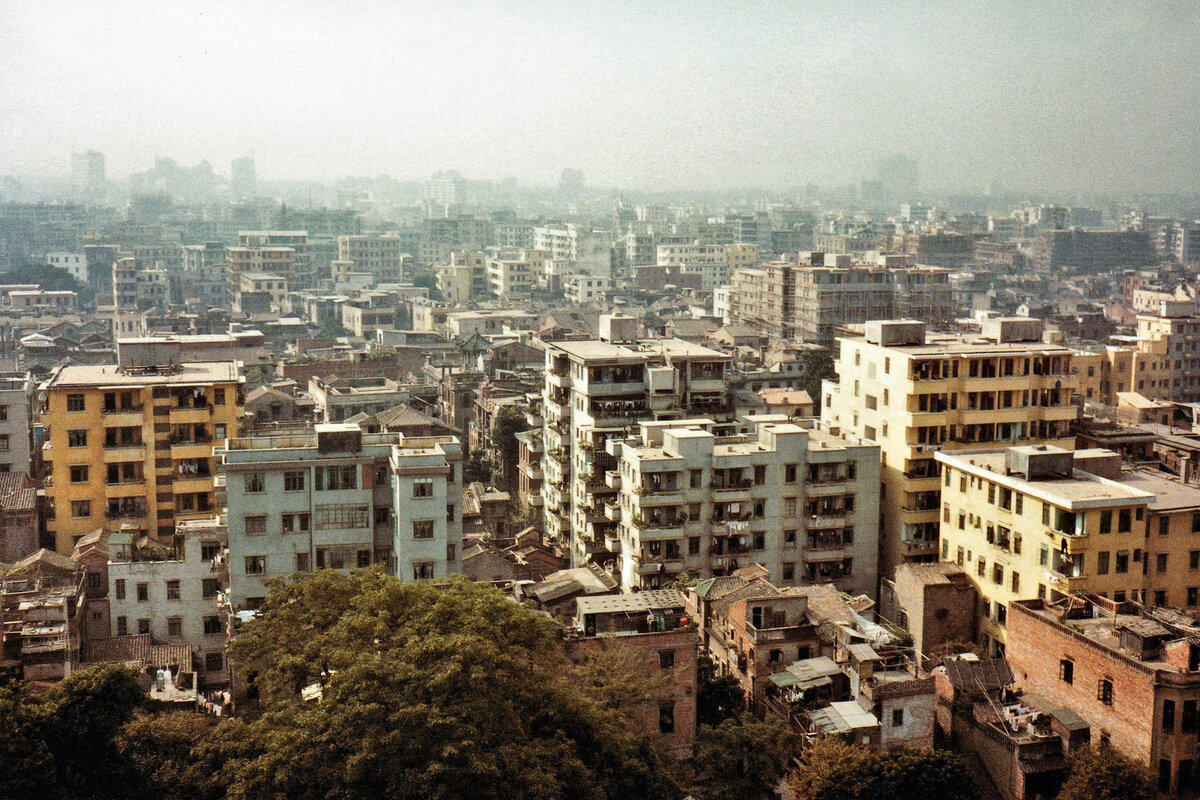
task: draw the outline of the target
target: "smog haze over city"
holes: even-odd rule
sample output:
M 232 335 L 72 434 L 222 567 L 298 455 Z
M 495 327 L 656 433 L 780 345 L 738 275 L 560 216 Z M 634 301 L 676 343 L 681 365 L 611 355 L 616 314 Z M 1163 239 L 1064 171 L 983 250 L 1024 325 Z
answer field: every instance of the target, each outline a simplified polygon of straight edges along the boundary
M 433 2 L 273 3 L 5 2 L 0 13 L 0 175 L 58 177 L 68 174 L 67 153 L 93 148 L 105 153 L 110 180 L 150 168 L 156 157 L 226 166 L 236 157 L 254 155 L 260 179 L 326 181 L 354 175 L 416 180 L 449 168 L 472 178 L 550 185 L 565 167 L 580 169 L 592 185 L 671 190 L 849 184 L 874 177 L 878 160 L 902 152 L 919 162 L 922 188 L 974 192 L 989 184 L 1022 190 L 1076 193 L 1180 192 L 1193 190 L 1200 175 L 1200 151 L 1195 145 L 1200 99 L 1200 50 L 1194 47 L 1200 5 L 1189 2 L 664 2 Z

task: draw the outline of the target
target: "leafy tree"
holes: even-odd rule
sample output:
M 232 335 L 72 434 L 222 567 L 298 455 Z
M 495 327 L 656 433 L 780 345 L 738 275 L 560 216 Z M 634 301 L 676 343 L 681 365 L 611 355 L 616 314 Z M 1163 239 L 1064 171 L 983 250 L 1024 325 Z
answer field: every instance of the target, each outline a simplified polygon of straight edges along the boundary
M 0 771 L 0 798 L 29 798 L 48 795 L 55 784 L 54 760 L 43 734 L 44 715 L 40 703 L 30 697 L 23 682 L 0 686 L 0 749 L 0 764 L 5 765 Z
M 54 291 L 76 291 L 81 302 L 90 303 L 94 298 L 94 292 L 87 284 L 79 282 L 68 271 L 45 264 L 26 262 L 0 275 L 0 282 L 7 284 L 21 283 L 26 284 L 38 284 L 43 290 Z
M 69 676 L 43 697 L 31 697 L 23 685 L 0 687 L 0 765 L 0 796 L 7 798 L 62 796 L 70 797 L 123 796 L 132 776 L 129 765 L 119 754 L 113 742 L 118 729 L 133 716 L 134 708 L 145 699 L 145 692 L 138 686 L 136 673 L 123 666 L 107 665 L 79 671 Z
M 437 276 L 435 271 L 431 269 L 421 269 L 414 272 L 411 277 L 411 282 L 414 286 L 428 289 L 430 300 L 441 301 L 443 298 L 441 293 L 437 286 Z
M 138 785 L 130 790 L 130 796 L 156 800 L 219 800 L 225 793 L 219 778 L 223 757 L 219 744 L 213 739 L 217 734 L 217 722 L 215 718 L 190 712 L 176 712 L 137 717 L 122 727 L 116 738 L 117 748 L 123 758 L 137 764 Z M 225 733 L 237 726 L 227 725 L 221 732 Z
M 785 776 L 798 747 L 798 737 L 778 720 L 761 721 L 735 715 L 715 727 L 702 727 L 698 733 L 695 746 L 696 784 L 692 794 L 705 800 L 768 800 L 775 797 L 776 784 Z
M 517 485 L 517 466 L 519 455 L 519 443 L 515 437 L 516 434 L 528 430 L 529 426 L 523 413 L 517 408 L 510 406 L 503 406 L 496 411 L 491 432 L 491 441 L 497 455 L 506 490 L 514 493 Z
M 1150 800 L 1155 794 L 1154 776 L 1148 767 L 1127 757 L 1110 746 L 1102 744 L 1098 747 L 1081 748 L 1072 754 L 1069 763 L 1069 775 L 1056 800 Z
M 318 332 L 318 338 L 327 339 L 336 339 L 344 336 L 348 333 L 339 319 L 327 319 L 322 324 Z
M 676 791 L 658 762 L 654 742 L 627 726 L 620 681 L 603 681 L 594 690 L 613 699 L 603 702 L 576 687 L 553 621 L 507 600 L 496 590 L 455 578 L 437 586 L 428 582 L 402 583 L 373 570 L 346 575 L 323 571 L 275 585 L 265 604 L 263 618 L 247 625 L 232 645 L 231 661 L 242 673 L 253 673 L 269 709 L 260 719 L 245 725 L 237 740 L 242 753 L 226 762 L 222 775 L 230 798 L 406 797 L 637 798 L 674 797 Z M 305 705 L 295 692 L 310 679 L 323 683 L 323 701 Z
M 732 674 L 719 675 L 715 663 L 706 655 L 702 655 L 697 661 L 697 725 L 717 726 L 730 717 L 742 712 L 745 707 L 745 697 L 739 682 Z
M 798 384 L 800 389 L 807 392 L 814 402 L 815 406 L 819 409 L 821 401 L 821 385 L 823 380 L 831 380 L 837 377 L 832 354 L 825 348 L 810 348 L 800 352 L 798 359 L 803 366 L 804 370 Z
M 464 482 L 474 482 L 489 483 L 492 479 L 492 465 L 487 459 L 485 451 L 480 450 L 472 450 L 463 468 Z
M 831 740 L 821 740 L 807 749 L 800 766 L 789 778 L 789 784 L 797 800 L 877 800 L 882 797 L 898 800 L 927 800 L 930 796 L 941 800 L 978 800 L 978 791 L 960 757 L 945 751 L 896 750 L 887 752 L 877 752 Z

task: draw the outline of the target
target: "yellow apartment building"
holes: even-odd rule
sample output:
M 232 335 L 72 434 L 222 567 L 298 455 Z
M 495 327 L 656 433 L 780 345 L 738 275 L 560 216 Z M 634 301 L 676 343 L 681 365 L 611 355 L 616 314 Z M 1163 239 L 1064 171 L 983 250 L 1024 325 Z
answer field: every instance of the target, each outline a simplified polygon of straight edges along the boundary
M 145 533 L 169 543 L 178 520 L 211 515 L 217 506 L 214 496 L 213 442 L 237 436 L 244 399 L 244 380 L 240 361 L 180 363 L 178 343 L 121 344 L 119 365 L 70 365 L 58 368 L 45 384 L 45 401 L 40 418 L 47 431 L 43 452 L 46 470 L 45 490 L 49 506 L 47 525 L 59 553 L 69 554 L 80 537 L 100 528 Z
M 1071 451 L 1048 445 L 1029 445 L 979 452 L 938 452 L 935 457 L 942 466 L 942 487 L 940 559 L 961 565 L 978 589 L 977 636 L 992 655 L 1004 655 L 1008 603 L 1031 598 L 1058 600 L 1069 594 L 1094 593 L 1125 600 L 1141 596 L 1147 518 L 1156 493 L 1121 480 L 1120 455 L 1106 450 Z
M 913 321 L 876 321 L 865 323 L 863 335 L 839 338 L 840 352 L 835 363 L 839 381 L 825 383 L 822 393 L 822 414 L 825 424 L 881 446 L 880 547 L 880 576 L 888 579 L 899 563 L 937 561 L 938 555 L 940 496 L 939 466 L 934 455 L 940 450 L 986 450 L 1009 444 L 1041 442 L 1073 448 L 1078 409 L 1070 402 L 1075 383 L 1071 349 L 1042 341 L 1043 327 L 1040 319 L 985 319 L 981 334 L 928 334 L 924 323 Z

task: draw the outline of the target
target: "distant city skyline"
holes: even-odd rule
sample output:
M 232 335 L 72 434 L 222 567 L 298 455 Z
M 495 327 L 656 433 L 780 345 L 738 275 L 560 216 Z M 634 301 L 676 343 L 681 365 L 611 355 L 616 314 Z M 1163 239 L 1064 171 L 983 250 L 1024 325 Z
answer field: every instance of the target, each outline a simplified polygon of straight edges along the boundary
M 901 152 L 918 162 L 923 189 L 979 188 L 990 182 L 1020 189 L 1085 192 L 1190 191 L 1200 186 L 1200 152 L 1193 146 L 1200 102 L 1200 58 L 1189 39 L 1200 21 L 1200 7 L 1192 3 L 939 3 L 913 2 L 730 4 L 395 3 L 164 6 L 141 3 L 0 3 L 0 174 L 68 177 L 71 152 L 104 152 L 112 181 L 151 168 L 157 155 L 189 166 L 206 159 L 224 176 L 233 160 L 254 153 L 259 180 L 333 180 L 352 175 L 424 180 L 439 170 L 454 169 L 471 178 L 554 185 L 564 168 L 580 169 L 592 185 L 673 190 L 843 185 L 875 178 L 878 161 Z

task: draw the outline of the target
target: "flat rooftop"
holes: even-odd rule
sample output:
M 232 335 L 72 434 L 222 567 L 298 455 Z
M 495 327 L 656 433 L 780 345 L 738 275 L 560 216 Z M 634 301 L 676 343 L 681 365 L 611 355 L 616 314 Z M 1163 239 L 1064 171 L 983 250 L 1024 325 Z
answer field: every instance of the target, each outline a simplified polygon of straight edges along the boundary
M 1131 487 L 1154 493 L 1157 497 L 1150 505 L 1150 509 L 1156 511 L 1179 510 L 1193 508 L 1200 509 L 1200 486 L 1185 484 L 1175 477 L 1165 473 L 1139 469 L 1123 471 L 1121 482 Z
M 1007 474 L 1006 450 L 976 452 L 937 452 L 935 457 L 938 461 L 1052 504 L 1072 510 L 1094 507 L 1147 504 L 1155 501 L 1155 493 L 1128 483 L 1114 481 L 1074 469 L 1072 477 L 1028 480 L 1018 474 Z
M 122 371 L 118 365 L 67 365 L 48 381 L 49 388 L 126 387 L 156 386 L 176 384 L 221 383 L 231 383 L 245 381 L 238 361 L 215 361 L 211 362 L 186 362 L 179 364 L 173 372 L 148 372 L 130 373 Z
M 731 356 L 713 349 L 678 339 L 643 339 L 635 343 L 617 344 L 600 340 L 572 341 L 552 342 L 552 347 L 583 360 L 616 360 L 641 361 L 648 357 L 657 355 L 669 358 L 706 358 L 725 361 L 731 360 Z
M 684 596 L 677 589 L 643 591 L 631 594 L 607 595 L 591 597 L 581 597 L 576 600 L 577 614 L 581 616 L 587 614 L 647 612 L 653 610 L 683 608 L 685 604 Z

